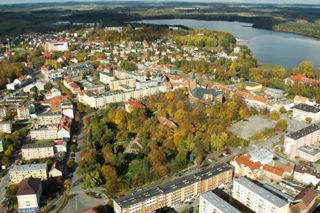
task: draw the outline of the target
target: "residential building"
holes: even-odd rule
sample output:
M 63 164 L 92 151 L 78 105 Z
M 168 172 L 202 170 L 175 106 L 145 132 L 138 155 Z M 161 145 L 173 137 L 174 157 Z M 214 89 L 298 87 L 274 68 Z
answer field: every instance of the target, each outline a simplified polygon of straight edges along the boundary
M 67 141 L 63 139 L 58 139 L 54 141 L 54 144 L 56 152 L 67 152 Z
M 46 52 L 61 52 L 68 51 L 68 42 L 64 41 L 49 41 L 51 42 L 46 42 L 44 48 Z
M 11 90 L 13 91 L 24 86 L 29 84 L 32 83 L 33 79 L 32 76 L 28 75 L 24 76 L 21 76 L 13 81 L 13 82 L 6 85 L 7 90 Z
M 251 160 L 251 155 L 249 154 L 243 154 L 245 155 L 236 156 L 234 160 L 229 163 L 234 166 L 234 170 L 235 176 L 246 176 L 252 179 L 257 179 L 262 177 L 263 173 L 263 165 L 258 161 L 255 162 Z
M 132 90 L 134 90 L 136 87 L 136 79 L 132 78 L 129 78 L 125 79 L 117 79 L 113 80 L 108 83 L 110 90 L 114 91 L 117 90 L 123 90 L 123 88 L 127 87 L 131 89 Z
M 200 195 L 199 204 L 199 213 L 239 213 L 243 212 L 237 209 L 233 206 L 231 205 L 223 199 L 213 191 L 209 191 Z
M 41 179 L 39 178 L 35 178 L 32 177 L 25 179 L 21 182 L 18 190 L 16 195 L 18 203 L 18 208 L 19 212 L 38 212 L 40 209 L 40 200 L 42 192 L 42 188 Z
M 49 177 L 61 177 L 63 176 L 63 172 L 64 168 L 62 167 L 64 167 L 62 163 L 56 162 L 55 161 L 52 165 L 52 166 L 49 172 Z
M 116 79 L 115 78 L 112 74 L 110 70 L 106 70 L 108 71 L 100 71 L 99 74 L 99 78 L 100 82 L 105 83 L 103 84 L 108 84 L 112 81 Z
M 263 213 L 290 213 L 289 206 L 289 201 L 284 198 L 262 186 L 261 186 L 256 183 L 245 177 L 237 177 L 239 178 L 234 178 L 233 183 L 233 187 L 232 196 L 239 201 L 251 209 L 256 212 Z
M 4 146 L 3 141 L 4 140 L 0 139 L 0 152 L 1 154 L 4 150 Z
M 61 119 L 62 119 L 62 113 L 60 112 L 47 112 L 45 113 L 39 114 L 37 117 L 36 124 L 40 126 L 43 125 L 59 124 Z
M 190 92 L 190 96 L 191 100 L 200 100 L 214 102 L 216 101 L 221 103 L 225 100 L 223 92 L 220 91 L 214 88 L 199 88 L 199 87 L 194 89 Z
M 52 88 L 50 91 L 45 94 L 45 99 L 51 99 L 55 97 L 61 96 L 62 95 L 60 90 L 56 88 Z
M 56 137 L 57 139 L 70 138 L 71 136 L 71 129 L 72 119 L 65 116 L 63 117 L 62 117 L 58 126 L 57 133 L 57 137 Z
M 138 101 L 130 100 L 126 102 L 125 107 L 126 111 L 130 113 L 131 112 L 135 109 L 144 109 L 146 108 L 144 104 L 143 104 Z
M 30 111 L 29 106 L 19 106 L 18 108 L 17 106 L 16 112 L 17 110 L 17 115 L 16 119 L 19 120 L 25 120 L 30 118 Z
M 284 170 L 278 167 L 272 166 L 267 164 L 263 166 L 263 171 L 264 177 L 269 179 L 270 180 L 277 181 L 281 181 L 283 179 L 284 175 Z
M 304 166 L 296 165 L 294 169 L 294 173 L 293 178 L 297 181 L 303 183 L 307 185 L 311 184 L 315 186 L 320 182 L 320 171 L 305 167 Z
M 0 106 L 0 121 L 4 120 L 7 116 L 8 114 L 8 110 L 6 106 Z
M 60 107 L 62 111 L 62 113 L 63 115 L 68 117 L 72 119 L 74 118 L 74 111 L 72 101 L 68 100 L 66 101 L 64 101 L 60 103 Z
M 307 118 L 311 119 L 311 122 L 314 123 L 318 123 L 320 120 L 320 109 L 314 106 L 305 104 L 297 104 L 292 107 L 293 114 L 292 112 L 293 117 L 299 120 L 306 121 Z
M 58 130 L 58 125 L 56 124 L 50 124 L 52 125 L 47 125 L 37 126 L 37 127 L 30 130 L 30 135 L 31 139 L 40 140 L 53 140 L 58 138 L 57 134 Z
M 306 146 L 303 146 L 298 149 L 298 152 L 297 156 L 307 161 L 314 162 L 318 161 L 320 158 L 320 149 L 318 148 L 313 147 L 305 145 Z
M 13 129 L 12 128 L 12 122 L 8 121 L 4 121 L 0 122 L 0 132 L 7 133 L 7 134 L 11 134 Z
M 250 81 L 246 81 L 244 82 L 245 88 L 246 90 L 255 92 L 260 91 L 261 91 L 263 87 L 262 88 L 262 84 Z
M 114 199 L 114 211 L 117 213 L 140 212 L 151 212 L 164 207 L 174 207 L 186 202 L 190 201 L 194 199 L 200 195 L 200 194 L 213 189 L 223 184 L 231 183 L 233 170 L 231 166 L 227 164 L 222 164 L 214 167 L 203 170 L 194 174 L 188 175 L 170 182 L 143 190 L 140 190 L 123 197 L 121 197 Z
M 39 178 L 42 180 L 47 180 L 47 165 L 45 164 L 26 164 L 22 165 L 19 165 L 13 166 L 10 168 L 8 173 L 9 175 L 10 182 L 13 184 L 17 184 L 21 182 L 24 179 L 31 177 L 35 178 Z
M 271 88 L 266 88 L 264 91 L 265 94 L 273 98 L 279 99 L 284 97 L 284 91 L 279 89 Z
M 292 75 L 286 78 L 285 80 L 285 84 L 291 85 L 298 84 L 306 84 L 315 86 L 319 84 L 319 81 L 317 80 L 312 79 L 307 77 L 303 74 L 299 74 L 297 75 Z
M 21 150 L 22 154 L 22 158 L 25 160 L 39 159 L 48 158 L 54 157 L 54 148 L 53 144 L 25 144 L 27 145 L 23 145 Z
M 317 191 L 313 188 L 311 187 L 310 187 L 303 189 L 295 198 L 294 203 L 290 207 L 291 212 L 293 213 L 297 212 L 302 213 L 309 213 L 313 207 L 315 203 L 318 196 L 318 195 Z
M 273 160 L 273 153 L 268 150 L 264 148 L 258 148 L 254 150 L 253 149 L 250 153 L 251 159 L 253 162 L 259 162 L 263 164 L 268 164 L 272 162 Z
M 145 88 L 158 86 L 160 82 L 158 81 L 160 80 L 148 80 L 144 81 L 137 81 L 136 84 L 136 89 L 141 89 Z
M 297 151 L 299 147 L 301 147 L 305 145 L 309 145 L 309 146 L 314 144 L 320 140 L 320 128 L 317 124 L 313 124 L 311 125 L 306 127 L 295 132 L 287 134 L 284 139 L 284 153 L 288 155 L 291 159 L 292 158 L 297 155 Z

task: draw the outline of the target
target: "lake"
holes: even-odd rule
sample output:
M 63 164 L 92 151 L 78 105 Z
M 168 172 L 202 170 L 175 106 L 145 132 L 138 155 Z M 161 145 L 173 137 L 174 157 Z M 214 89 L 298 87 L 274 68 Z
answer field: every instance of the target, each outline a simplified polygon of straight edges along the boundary
M 228 32 L 232 34 L 240 41 L 239 43 L 247 45 L 251 50 L 255 58 L 256 57 L 260 64 L 272 64 L 281 65 L 287 68 L 291 68 L 299 64 L 300 62 L 308 60 L 313 62 L 316 67 L 320 67 L 320 40 L 299 35 L 274 31 L 253 28 L 251 23 L 232 22 L 222 21 L 207 21 L 188 19 L 160 19 L 158 20 L 143 20 L 135 22 L 137 23 L 142 23 L 164 25 L 182 25 L 196 29 L 209 29 Z

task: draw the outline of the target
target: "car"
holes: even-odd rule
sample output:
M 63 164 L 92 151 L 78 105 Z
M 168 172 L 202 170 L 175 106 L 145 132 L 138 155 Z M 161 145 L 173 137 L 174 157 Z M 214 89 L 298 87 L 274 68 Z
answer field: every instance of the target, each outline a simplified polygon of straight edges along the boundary
M 70 152 L 70 157 L 73 158 L 75 158 L 75 153 L 73 151 L 71 154 Z

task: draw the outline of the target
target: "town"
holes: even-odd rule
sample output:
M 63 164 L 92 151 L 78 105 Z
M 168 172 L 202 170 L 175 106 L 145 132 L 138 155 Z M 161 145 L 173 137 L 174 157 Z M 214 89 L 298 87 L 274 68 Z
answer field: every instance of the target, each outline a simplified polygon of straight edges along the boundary
M 97 28 L 89 26 L 79 30 L 72 30 L 55 33 L 29 33 L 14 37 L 9 37 L 0 44 L 0 120 L 0 198 L 2 210 L 8 212 L 162 212 L 266 212 L 318 212 L 320 172 L 320 86 L 319 75 L 310 62 L 303 62 L 291 70 L 276 66 L 258 65 L 247 47 L 239 44 L 231 34 L 207 30 L 192 30 L 179 27 L 128 25 L 129 26 Z

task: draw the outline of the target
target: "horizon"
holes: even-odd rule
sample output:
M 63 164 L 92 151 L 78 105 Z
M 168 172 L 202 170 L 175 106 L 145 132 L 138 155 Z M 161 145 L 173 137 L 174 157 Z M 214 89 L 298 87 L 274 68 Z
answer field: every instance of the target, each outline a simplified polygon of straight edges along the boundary
M 26 4 L 50 3 L 58 3 L 79 2 L 83 3 L 98 2 L 151 2 L 181 2 L 208 3 L 236 3 L 257 4 L 289 4 L 316 5 L 320 4 L 320 0 L 307 0 L 307 2 L 306 2 L 299 0 L 195 0 L 197 1 L 191 0 L 172 0 L 174 1 L 166 0 L 141 0 L 89 0 L 0 0 L 0 5 Z

